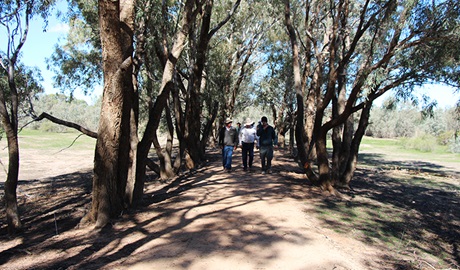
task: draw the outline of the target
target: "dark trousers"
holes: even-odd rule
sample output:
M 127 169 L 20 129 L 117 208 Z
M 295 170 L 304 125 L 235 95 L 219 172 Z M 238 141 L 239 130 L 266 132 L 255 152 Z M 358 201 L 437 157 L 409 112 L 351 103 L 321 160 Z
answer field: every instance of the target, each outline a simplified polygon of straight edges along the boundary
M 271 169 L 271 162 L 273 158 L 273 146 L 260 146 L 259 152 L 260 152 L 261 163 L 262 167 L 262 171 L 266 171 L 270 169 Z
M 254 151 L 254 143 L 244 143 L 243 141 L 242 146 L 242 155 L 243 167 L 246 169 L 248 166 L 248 164 L 250 169 L 251 168 L 253 163 Z M 248 158 L 249 159 L 249 165 L 248 163 Z

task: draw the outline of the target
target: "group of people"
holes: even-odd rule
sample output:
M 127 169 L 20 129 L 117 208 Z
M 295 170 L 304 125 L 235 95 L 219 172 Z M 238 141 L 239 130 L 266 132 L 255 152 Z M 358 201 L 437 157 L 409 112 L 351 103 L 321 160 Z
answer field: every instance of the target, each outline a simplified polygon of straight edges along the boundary
M 248 118 L 244 123 L 243 127 L 232 127 L 232 119 L 226 119 L 225 126 L 219 131 L 219 144 L 222 149 L 222 155 L 223 167 L 225 171 L 230 172 L 232 169 L 232 160 L 233 152 L 240 145 L 242 152 L 243 171 L 251 171 L 254 158 L 254 147 L 259 148 L 262 170 L 262 174 L 271 173 L 271 162 L 273 158 L 273 149 L 277 144 L 277 137 L 274 128 L 268 124 L 268 120 L 266 116 L 263 116 L 257 126 L 256 128 L 254 125 L 255 123 Z

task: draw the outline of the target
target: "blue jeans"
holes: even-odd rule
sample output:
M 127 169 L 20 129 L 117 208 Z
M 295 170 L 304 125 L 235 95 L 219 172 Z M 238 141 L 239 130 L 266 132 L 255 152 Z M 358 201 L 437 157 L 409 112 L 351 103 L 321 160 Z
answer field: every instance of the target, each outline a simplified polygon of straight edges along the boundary
M 271 169 L 271 162 L 273 158 L 273 146 L 260 146 L 260 151 L 259 149 L 260 154 L 262 169 L 262 171 L 267 171 L 267 170 Z
M 223 163 L 223 167 L 227 169 L 231 169 L 232 161 L 232 156 L 234 148 L 234 146 L 224 146 L 224 148 L 222 150 Z
M 250 169 L 251 168 L 253 163 L 254 149 L 254 143 L 244 143 L 243 141 L 242 146 L 242 156 L 243 166 L 245 170 L 248 166 L 248 164 Z M 249 165 L 248 163 L 248 158 L 249 159 Z

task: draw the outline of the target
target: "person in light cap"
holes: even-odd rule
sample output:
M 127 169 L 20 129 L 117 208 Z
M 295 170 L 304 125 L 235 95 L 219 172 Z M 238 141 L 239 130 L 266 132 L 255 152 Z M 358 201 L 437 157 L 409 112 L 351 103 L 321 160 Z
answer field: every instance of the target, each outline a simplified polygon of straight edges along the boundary
M 225 125 L 219 132 L 219 144 L 222 149 L 222 155 L 223 167 L 226 172 L 230 172 L 232 168 L 232 159 L 233 151 L 237 149 L 238 143 L 238 133 L 236 129 L 232 125 L 232 120 L 228 118 L 225 121 Z
M 243 170 L 246 171 L 251 170 L 253 164 L 254 150 L 255 141 L 258 139 L 256 134 L 256 130 L 254 126 L 254 122 L 249 118 L 248 117 L 244 123 L 244 127 L 241 130 L 239 134 L 239 139 L 241 146 L 242 152 Z

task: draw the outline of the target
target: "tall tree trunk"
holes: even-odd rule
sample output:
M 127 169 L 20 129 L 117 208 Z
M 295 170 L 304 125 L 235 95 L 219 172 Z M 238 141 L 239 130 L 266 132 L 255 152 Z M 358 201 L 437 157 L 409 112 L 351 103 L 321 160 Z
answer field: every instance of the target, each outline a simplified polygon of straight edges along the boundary
M 339 181 L 338 186 L 343 187 L 349 187 L 350 183 L 355 171 L 358 158 L 359 148 L 361 141 L 364 135 L 369 122 L 370 112 L 372 105 L 372 101 L 369 101 L 364 107 L 361 113 L 360 121 L 350 146 L 350 154 L 348 159 L 346 163 L 346 168 L 341 176 Z
M 297 156 L 298 160 L 305 170 L 305 172 L 310 181 L 316 182 L 317 178 L 310 165 L 307 152 L 305 147 L 304 134 L 304 96 L 301 85 L 300 67 L 299 60 L 299 49 L 296 34 L 290 16 L 290 0 L 285 0 L 285 24 L 287 28 L 291 44 L 293 59 L 294 86 L 296 91 L 297 111 L 297 115 L 295 131 L 295 136 L 298 153 Z
M 129 159 L 131 103 L 132 81 L 132 41 L 133 29 L 129 29 L 129 25 L 124 20 L 132 15 L 134 5 L 133 0 L 112 1 L 106 0 L 99 0 L 99 20 L 101 32 L 101 39 L 103 58 L 104 85 L 102 105 L 95 154 L 93 185 L 92 208 L 82 222 L 94 222 L 96 228 L 104 227 L 113 218 L 118 216 L 124 207 L 128 169 L 131 163 Z
M 18 209 L 16 189 L 17 189 L 19 170 L 19 149 L 17 133 L 17 129 L 16 129 L 10 125 L 5 125 L 4 123 L 5 131 L 7 136 L 9 160 L 7 177 L 4 188 L 5 192 L 6 216 L 7 219 L 8 231 L 9 234 L 13 234 L 22 229 L 22 224 L 19 213 Z
M 346 169 L 346 165 L 349 158 L 353 153 L 351 153 L 351 148 L 354 132 L 355 132 L 354 127 L 354 114 L 351 114 L 348 118 L 344 125 L 342 139 L 341 152 L 339 158 L 339 167 L 338 165 L 339 175 L 338 182 L 340 182 L 340 179 L 344 173 Z
M 342 124 L 337 126 L 332 129 L 332 144 L 333 148 L 332 159 L 332 178 L 333 182 L 337 182 L 340 176 L 340 159 L 345 149 L 342 148 L 343 144 L 344 136 L 343 131 L 344 133 L 344 124 Z M 338 97 L 333 97 L 333 108 L 332 110 L 333 118 L 337 118 L 339 114 L 341 114 L 344 112 L 346 103 L 346 91 L 345 84 L 340 81 L 345 79 L 343 75 L 339 80 L 339 88 L 338 86 L 339 92 Z
M 187 89 L 186 102 L 184 138 L 186 142 L 185 157 L 186 167 L 190 169 L 194 168 L 202 162 L 204 155 L 201 151 L 200 143 L 202 139 L 200 139 L 202 133 L 201 120 L 202 108 L 201 101 L 202 83 L 203 73 L 207 59 L 207 54 L 209 42 L 215 33 L 223 26 L 227 23 L 236 11 L 241 1 L 242 0 L 236 0 L 232 8 L 224 19 L 217 24 L 218 25 L 211 30 L 211 18 L 214 0 L 206 0 L 203 8 L 201 22 L 201 27 L 199 30 L 199 35 L 196 41 L 192 31 L 189 39 L 191 46 L 192 61 L 189 79 L 189 86 Z M 204 135 L 202 138 L 206 139 Z
M 185 128 L 185 125 L 183 117 L 184 115 L 181 104 L 181 101 L 179 97 L 179 89 L 177 85 L 175 85 L 171 92 L 174 109 L 175 126 L 177 137 L 179 143 L 179 147 L 178 151 L 173 167 L 175 172 L 178 173 L 182 165 L 182 160 L 184 155 L 185 147 L 185 141 L 183 133 Z M 180 79 L 176 79 L 176 81 L 180 81 Z
M 33 13 L 33 3 L 24 3 L 25 11 L 24 25 L 21 25 L 22 18 L 20 13 L 16 14 L 17 27 L 13 31 L 15 32 L 14 36 L 21 36 L 17 43 L 9 37 L 7 39 L 8 50 L 6 56 L 11 58 L 3 58 L 4 55 L 0 56 L 1 66 L 5 71 L 8 82 L 8 89 L 0 89 L 0 116 L 7 138 L 9 161 L 7 177 L 4 187 L 5 194 L 4 198 L 5 202 L 7 223 L 8 227 L 7 229 L 9 234 L 13 234 L 21 230 L 23 226 L 20 218 L 17 201 L 17 188 L 18 182 L 20 157 L 19 153 L 18 132 L 18 118 L 19 96 L 17 86 L 15 80 L 15 69 L 20 52 L 27 39 L 30 23 Z M 5 26 L 9 29 L 7 21 Z M 18 2 L 18 6 L 22 5 Z
M 184 132 L 186 143 L 185 161 L 187 169 L 192 169 L 201 163 L 200 145 L 201 125 L 201 116 L 202 108 L 201 103 L 202 77 L 205 63 L 207 58 L 206 55 L 210 37 L 209 33 L 213 4 L 213 0 L 210 0 L 206 2 L 203 11 L 200 32 L 198 39 L 191 33 L 190 38 L 190 44 L 192 44 L 192 53 L 193 57 L 191 66 L 190 79 L 189 84 L 187 88 L 185 116 L 185 132 Z
M 322 189 L 333 193 L 335 192 L 331 181 L 332 181 L 330 174 L 330 170 L 328 156 L 326 140 L 327 138 L 327 130 L 321 128 L 321 131 L 316 133 L 316 144 L 317 158 L 319 174 L 318 184 Z
M 134 68 L 134 61 L 133 57 L 134 51 L 134 0 L 122 0 L 120 6 L 120 22 L 124 25 L 121 30 L 122 42 L 122 50 L 124 54 L 123 59 L 130 59 L 131 63 L 124 73 L 123 86 L 123 90 L 124 95 L 123 102 L 123 120 L 122 133 L 120 145 L 120 164 L 119 162 L 120 179 L 126 179 L 124 184 L 124 206 L 131 206 L 133 199 L 134 185 L 136 177 L 137 151 L 138 141 L 138 117 L 139 111 L 138 104 L 137 81 L 138 67 Z M 129 183 L 129 189 L 127 186 Z
M 293 63 L 294 86 L 296 93 L 297 111 L 297 115 L 295 133 L 295 137 L 298 150 L 298 160 L 302 165 L 307 164 L 308 160 L 304 142 L 304 99 L 303 92 L 301 88 L 300 66 L 299 61 L 299 50 L 295 30 L 290 17 L 291 12 L 290 9 L 290 0 L 285 0 L 285 24 L 287 28 L 291 44 Z
M 4 94 L 4 91 L 0 91 L 0 115 L 7 138 L 9 160 L 7 178 L 4 185 L 5 195 L 6 216 L 7 220 L 9 234 L 13 234 L 22 229 L 22 224 L 19 213 L 17 201 L 17 193 L 16 193 L 18 181 L 19 169 L 19 154 L 18 131 L 18 97 L 16 85 L 14 79 L 14 67 L 15 59 L 9 63 L 7 72 L 9 87 L 11 95 L 10 98 L 10 114 L 8 111 Z
M 316 149 L 314 144 L 315 142 L 315 138 L 313 137 L 314 123 L 315 119 L 316 97 L 316 91 L 309 91 L 307 98 L 305 114 L 305 130 L 304 134 L 305 138 L 304 142 L 308 152 L 308 153 L 307 157 L 309 161 L 316 160 Z

